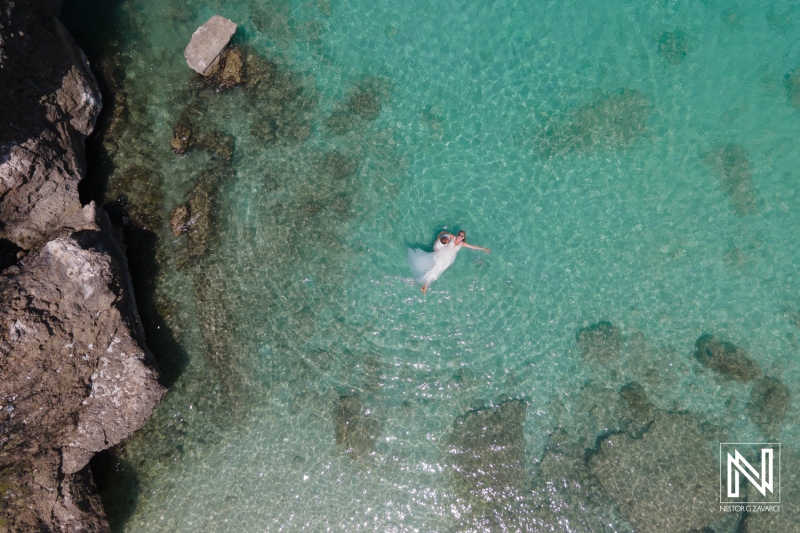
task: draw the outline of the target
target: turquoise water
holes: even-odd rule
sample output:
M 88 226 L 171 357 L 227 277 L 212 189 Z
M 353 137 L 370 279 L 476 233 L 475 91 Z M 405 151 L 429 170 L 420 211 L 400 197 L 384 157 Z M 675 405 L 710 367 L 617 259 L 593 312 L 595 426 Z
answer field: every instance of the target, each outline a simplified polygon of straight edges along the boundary
M 124 1 L 106 15 L 121 25 L 112 53 L 124 58 L 130 115 L 113 152 L 108 195 L 126 191 L 133 207 L 160 216 L 156 300 L 188 362 L 147 427 L 117 452 L 117 478 L 105 499 L 112 521 L 120 531 L 449 531 L 473 514 L 454 481 L 450 460 L 454 423 L 470 410 L 520 398 L 527 407 L 523 429 L 528 491 L 537 502 L 537 469 L 554 429 L 562 428 L 587 449 L 610 429 L 592 408 L 627 382 L 640 382 L 656 409 L 691 413 L 735 442 L 761 442 L 767 437 L 746 413 L 752 385 L 721 378 L 693 360 L 695 341 L 704 331 L 742 347 L 766 373 L 780 379 L 796 397 L 799 376 L 796 313 L 800 306 L 798 181 L 800 110 L 792 106 L 783 76 L 800 65 L 800 9 L 786 1 L 751 7 L 729 2 L 496 2 L 465 5 L 459 2 L 172 2 L 170 6 Z M 168 150 L 173 127 L 191 96 L 192 78 L 181 54 L 193 30 L 216 12 L 241 24 L 236 42 L 272 61 L 302 92 L 302 102 L 291 104 L 286 137 L 269 144 L 252 132 L 263 123 L 265 100 L 251 100 L 242 88 L 207 97 L 193 124 L 234 136 L 236 147 L 228 173 L 216 187 L 208 251 L 201 258 L 188 259 L 186 237 L 173 237 L 168 224 L 170 209 L 189 200 L 201 169 L 213 166 L 213 156 L 201 149 L 179 158 Z M 405 262 L 406 246 L 429 246 L 440 229 L 466 229 L 470 242 L 493 249 L 490 255 L 467 249 L 423 297 Z M 578 330 L 605 319 L 622 333 L 622 355 L 601 363 L 583 357 L 575 341 Z M 564 525 L 531 513 L 528 530 L 631 530 L 631 525 L 613 505 Z M 329 120 L 355 92 L 365 90 L 381 103 L 378 118 L 349 115 L 351 130 L 337 135 Z M 347 452 L 337 439 L 347 406 L 341 398 L 356 398 L 368 421 L 368 438 Z M 799 429 L 784 421 L 769 436 L 791 448 L 800 445 Z M 356 171 L 338 178 L 326 153 L 341 153 Z M 135 164 L 148 168 L 149 181 L 132 183 L 123 177 Z M 572 509 L 592 507 L 579 499 L 568 501 Z

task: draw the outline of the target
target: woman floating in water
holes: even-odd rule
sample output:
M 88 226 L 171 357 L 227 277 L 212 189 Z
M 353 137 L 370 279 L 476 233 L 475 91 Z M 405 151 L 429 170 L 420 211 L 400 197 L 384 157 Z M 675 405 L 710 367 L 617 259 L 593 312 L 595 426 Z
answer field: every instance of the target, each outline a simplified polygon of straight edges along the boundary
M 420 249 L 408 249 L 407 259 L 415 278 L 422 286 L 422 291 L 425 295 L 431 283 L 438 279 L 444 271 L 452 265 L 458 252 L 462 247 L 480 250 L 490 253 L 489 249 L 466 243 L 466 232 L 462 230 L 455 236 L 444 231 L 438 235 L 432 252 L 426 252 Z

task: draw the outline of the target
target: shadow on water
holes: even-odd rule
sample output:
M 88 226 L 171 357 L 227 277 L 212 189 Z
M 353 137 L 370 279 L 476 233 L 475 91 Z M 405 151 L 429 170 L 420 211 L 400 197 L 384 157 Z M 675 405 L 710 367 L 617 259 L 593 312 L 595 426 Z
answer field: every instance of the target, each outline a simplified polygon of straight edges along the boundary
M 124 525 L 136 509 L 141 491 L 137 470 L 132 464 L 122 458 L 118 448 L 98 452 L 90 462 L 90 467 L 107 515 L 112 531 L 122 531 Z

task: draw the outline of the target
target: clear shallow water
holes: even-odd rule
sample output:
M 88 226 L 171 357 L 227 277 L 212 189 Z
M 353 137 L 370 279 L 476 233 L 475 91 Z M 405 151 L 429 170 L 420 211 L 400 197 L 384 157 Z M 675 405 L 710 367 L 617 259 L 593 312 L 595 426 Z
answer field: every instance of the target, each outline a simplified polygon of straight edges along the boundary
M 691 412 L 735 441 L 762 441 L 763 434 L 746 413 L 752 385 L 721 379 L 691 358 L 696 339 L 706 331 L 742 347 L 759 366 L 797 394 L 798 228 L 798 110 L 790 105 L 783 76 L 799 64 L 800 11 L 781 1 L 749 9 L 734 3 L 515 3 L 469 6 L 453 3 L 287 2 L 153 5 L 123 1 L 113 15 L 125 33 L 115 39 L 126 62 L 125 88 L 132 110 L 109 183 L 111 192 L 133 187 L 130 201 L 155 196 L 149 208 L 167 221 L 171 208 L 186 201 L 211 155 L 201 150 L 179 159 L 168 150 L 172 128 L 190 97 L 191 78 L 181 53 L 193 30 L 215 12 L 242 25 L 238 39 L 289 72 L 308 100 L 296 122 L 309 127 L 302 141 L 266 144 L 252 133 L 263 112 L 238 89 L 209 99 L 198 123 L 236 138 L 230 176 L 220 181 L 208 254 L 188 262 L 185 238 L 174 238 L 165 222 L 155 225 L 159 238 L 157 300 L 189 362 L 147 427 L 120 451 L 120 477 L 112 492 L 112 519 L 125 531 L 252 531 L 275 530 L 448 531 L 469 513 L 453 481 L 451 436 L 457 418 L 474 408 L 518 397 L 528 406 L 523 428 L 527 482 L 536 488 L 535 472 L 553 430 L 561 427 L 585 445 L 609 429 L 590 408 L 627 382 L 639 381 L 657 409 Z M 441 228 L 467 230 L 471 242 L 492 248 L 490 256 L 467 250 L 423 298 L 405 263 L 405 246 L 429 244 Z M 368 449 L 349 455 L 335 440 L 345 397 L 354 397 L 378 424 Z M 601 320 L 612 322 L 623 335 L 623 355 L 601 364 L 583 358 L 576 344 L 577 331 Z M 382 110 L 375 120 L 357 119 L 350 133 L 336 136 L 324 124 L 363 83 L 378 88 Z M 727 193 L 717 164 L 744 152 L 750 174 L 737 194 Z M 332 178 L 325 158 L 333 149 L 357 162 L 357 172 L 342 179 Z M 154 170 L 147 182 L 124 186 L 123 174 L 135 164 Z M 772 436 L 789 447 L 800 445 L 797 429 L 784 422 Z M 629 530 L 625 517 L 610 510 L 609 530 Z M 589 521 L 559 529 L 593 529 Z

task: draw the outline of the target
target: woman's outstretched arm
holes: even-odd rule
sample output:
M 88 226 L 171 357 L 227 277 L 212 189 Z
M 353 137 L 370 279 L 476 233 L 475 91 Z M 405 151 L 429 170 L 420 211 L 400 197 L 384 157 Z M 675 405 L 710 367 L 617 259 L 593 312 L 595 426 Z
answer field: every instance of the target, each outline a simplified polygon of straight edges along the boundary
M 461 241 L 463 242 L 461 243 L 463 247 L 472 249 L 481 250 L 487 253 L 491 253 L 490 249 L 474 245 L 469 244 L 465 241 Z

